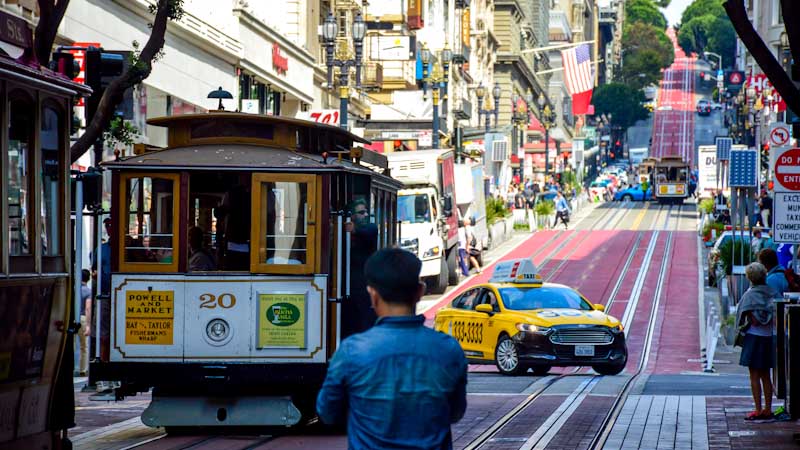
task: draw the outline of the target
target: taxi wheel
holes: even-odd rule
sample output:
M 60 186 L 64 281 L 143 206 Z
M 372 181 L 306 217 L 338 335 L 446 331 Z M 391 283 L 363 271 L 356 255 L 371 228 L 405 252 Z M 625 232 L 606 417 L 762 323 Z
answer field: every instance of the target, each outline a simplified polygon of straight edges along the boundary
M 548 374 L 552 367 L 548 365 L 543 366 L 541 365 L 534 365 L 530 367 L 532 371 L 535 376 L 543 376 Z
M 498 370 L 505 375 L 518 375 L 527 369 L 520 363 L 518 350 L 516 344 L 506 335 L 500 336 L 500 338 L 495 349 L 495 360 Z
M 625 368 L 626 364 L 622 363 L 623 364 L 611 364 L 595 365 L 591 368 L 596 372 L 601 375 L 616 375 L 622 372 Z

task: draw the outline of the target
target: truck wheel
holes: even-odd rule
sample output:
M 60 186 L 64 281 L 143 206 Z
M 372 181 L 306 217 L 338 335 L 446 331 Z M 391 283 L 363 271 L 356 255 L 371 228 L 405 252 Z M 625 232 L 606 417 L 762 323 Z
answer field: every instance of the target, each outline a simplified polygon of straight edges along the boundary
M 448 284 L 454 286 L 459 283 L 459 269 L 457 257 L 457 250 L 458 249 L 454 248 L 447 253 L 447 278 Z
M 448 269 L 447 264 L 443 256 L 440 260 L 440 272 L 438 275 L 430 277 L 426 280 L 429 289 L 429 293 L 432 294 L 438 295 L 442 294 L 446 291 L 448 279 Z

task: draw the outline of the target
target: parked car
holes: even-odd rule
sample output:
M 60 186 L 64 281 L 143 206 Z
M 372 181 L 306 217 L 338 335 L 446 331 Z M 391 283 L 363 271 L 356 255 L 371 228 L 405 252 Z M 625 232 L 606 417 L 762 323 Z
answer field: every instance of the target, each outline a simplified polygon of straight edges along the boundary
M 712 108 L 711 105 L 708 100 L 703 99 L 699 101 L 698 101 L 696 109 L 699 116 L 709 116 L 711 112 Z
M 722 108 L 722 104 L 713 100 L 709 102 L 712 109 L 715 110 L 721 110 Z
M 590 184 L 589 189 L 592 199 L 597 197 L 601 198 L 605 198 L 606 192 L 611 184 L 611 180 L 607 179 L 598 179 Z
M 708 280 L 709 286 L 716 286 L 717 282 L 717 269 L 721 266 L 720 255 L 720 247 L 727 242 L 730 242 L 734 237 L 734 232 L 731 230 L 726 230 L 718 237 L 708 255 L 707 261 L 708 275 Z M 749 245 L 751 238 L 750 231 L 744 231 L 744 241 Z M 741 241 L 741 232 L 736 230 L 735 237 L 736 241 Z
M 622 201 L 626 200 L 631 201 L 643 201 L 647 198 L 651 198 L 652 194 L 652 188 L 648 186 L 646 193 L 642 190 L 641 183 L 636 185 L 628 188 L 617 192 L 614 197 L 614 201 Z

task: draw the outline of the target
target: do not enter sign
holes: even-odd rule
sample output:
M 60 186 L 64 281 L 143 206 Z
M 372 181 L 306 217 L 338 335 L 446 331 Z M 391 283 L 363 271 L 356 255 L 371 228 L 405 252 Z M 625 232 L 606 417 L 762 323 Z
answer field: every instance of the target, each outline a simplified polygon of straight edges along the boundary
M 787 150 L 776 157 L 775 166 L 775 180 L 784 188 L 775 190 L 800 191 L 800 148 L 796 148 Z

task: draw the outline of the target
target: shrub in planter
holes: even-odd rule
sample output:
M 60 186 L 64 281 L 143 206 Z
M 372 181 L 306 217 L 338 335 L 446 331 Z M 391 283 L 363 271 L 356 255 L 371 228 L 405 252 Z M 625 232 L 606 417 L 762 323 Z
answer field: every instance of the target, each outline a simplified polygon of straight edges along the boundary
M 495 197 L 490 197 L 486 199 L 486 203 L 485 205 L 486 209 L 487 223 L 490 225 L 495 223 L 500 220 L 501 220 L 510 215 L 510 211 L 506 207 L 503 200 L 494 198 Z
M 745 266 L 754 261 L 755 259 L 749 242 L 743 242 L 739 240 L 730 239 L 720 245 L 719 250 L 718 257 L 725 274 L 732 275 L 732 266 Z
M 536 216 L 545 217 L 551 215 L 555 213 L 555 204 L 553 201 L 546 200 L 539 202 L 534 208 L 534 212 L 538 215 Z
M 699 210 L 704 213 L 707 214 L 713 214 L 714 210 L 714 200 L 711 198 L 702 199 L 699 205 Z
M 712 230 L 716 230 L 716 235 L 719 236 L 724 230 L 725 226 L 723 223 L 712 221 L 708 221 L 703 225 L 702 233 L 703 241 L 706 242 L 710 241 L 712 237 Z

